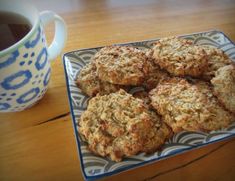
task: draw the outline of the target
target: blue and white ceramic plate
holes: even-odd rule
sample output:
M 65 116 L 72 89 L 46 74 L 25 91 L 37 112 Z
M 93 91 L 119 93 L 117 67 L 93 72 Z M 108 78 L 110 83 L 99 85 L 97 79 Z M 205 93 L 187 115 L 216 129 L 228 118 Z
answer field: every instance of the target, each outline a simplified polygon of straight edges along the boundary
M 64 66 L 69 99 L 72 117 L 77 143 L 82 171 L 86 180 L 94 180 L 103 177 L 115 174 L 156 161 L 182 152 L 187 150 L 191 150 L 208 144 L 226 139 L 235 136 L 235 123 L 231 124 L 227 129 L 217 131 L 213 131 L 209 133 L 197 132 L 189 132 L 183 131 L 173 136 L 172 139 L 165 143 L 161 151 L 158 151 L 150 155 L 146 155 L 142 153 L 132 157 L 124 159 L 122 162 L 117 163 L 105 158 L 100 157 L 93 154 L 87 149 L 86 144 L 79 135 L 77 123 L 79 122 L 80 116 L 87 106 L 88 97 L 82 93 L 75 83 L 75 79 L 82 67 L 89 63 L 94 54 L 102 47 L 93 48 L 78 50 L 66 53 L 63 57 Z M 211 45 L 219 48 L 226 52 L 229 57 L 235 61 L 235 45 L 224 33 L 217 31 L 210 31 L 208 32 L 197 33 L 181 36 L 187 39 L 193 40 L 196 44 L 205 45 Z M 145 49 L 151 47 L 152 42 L 156 41 L 157 39 L 153 40 L 122 44 Z M 133 88 L 132 92 L 137 91 L 142 88 Z

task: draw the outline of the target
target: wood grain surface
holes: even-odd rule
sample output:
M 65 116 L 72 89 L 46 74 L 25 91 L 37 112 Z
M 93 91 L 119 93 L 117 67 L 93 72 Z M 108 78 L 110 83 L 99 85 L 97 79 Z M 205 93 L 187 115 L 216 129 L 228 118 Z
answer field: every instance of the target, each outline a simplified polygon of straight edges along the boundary
M 221 30 L 235 42 L 235 0 L 196 0 L 192 1 L 184 0 L 148 0 L 144 1 L 125 0 L 115 1 L 101 0 L 97 1 L 93 0 L 63 0 L 59 1 L 55 0 L 41 0 L 43 1 L 30 0 L 40 11 L 48 9 L 56 12 L 64 18 L 68 28 L 68 39 L 64 51 L 65 52 L 82 48 L 86 48 L 149 39 L 174 35 L 186 34 L 216 29 Z M 61 57 L 58 57 L 52 64 L 52 75 L 47 93 L 41 101 L 30 109 L 17 113 L 5 113 L 0 114 L 0 180 L 83 180 L 76 145 L 69 108 L 63 67 Z M 176 180 L 235 180 L 235 139 L 233 138 L 226 141 L 220 142 L 164 160 L 136 169 L 107 178 L 104 180 Z M 48 43 L 52 40 L 54 32 L 53 24 L 46 28 Z

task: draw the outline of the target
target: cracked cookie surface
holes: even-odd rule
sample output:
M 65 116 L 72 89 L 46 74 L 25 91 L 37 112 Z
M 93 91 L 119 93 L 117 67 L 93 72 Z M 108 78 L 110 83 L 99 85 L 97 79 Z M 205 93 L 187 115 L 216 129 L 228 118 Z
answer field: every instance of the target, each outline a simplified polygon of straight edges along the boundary
M 165 122 L 172 128 L 174 132 L 178 132 L 182 130 L 193 131 L 208 131 L 215 130 L 227 127 L 233 120 L 233 116 L 220 105 L 216 97 L 212 93 L 212 91 L 208 84 L 200 81 L 194 84 L 191 84 L 184 79 L 180 78 L 173 78 L 159 84 L 156 88 L 151 91 L 150 94 L 151 101 L 153 106 L 162 117 Z
M 148 73 L 149 65 L 148 61 L 148 57 L 146 56 L 145 52 L 136 48 L 127 46 L 108 46 L 103 48 L 96 53 L 94 57 L 94 61 L 96 64 L 98 75 L 101 80 L 109 82 L 114 84 L 125 85 L 139 85 L 143 83 L 145 77 Z
M 208 61 L 207 59 L 207 55 L 203 48 L 197 45 L 194 45 L 192 41 L 180 38 L 174 37 L 169 37 L 167 38 L 163 38 L 156 42 L 152 49 L 153 51 L 153 56 L 155 63 L 159 65 L 161 68 L 166 70 L 171 74 L 175 76 L 186 76 L 199 77 L 207 68 Z
M 171 134 L 171 131 L 166 124 L 162 122 L 157 114 L 148 110 L 143 101 L 134 97 L 123 90 L 108 95 L 100 96 L 98 95 L 90 100 L 86 111 L 81 116 L 79 123 L 79 131 L 83 136 L 88 144 L 89 149 L 94 153 L 103 156 L 107 156 L 116 161 L 121 161 L 123 157 L 126 157 L 134 155 L 140 152 L 145 152 L 147 153 L 155 151 L 160 147 Z

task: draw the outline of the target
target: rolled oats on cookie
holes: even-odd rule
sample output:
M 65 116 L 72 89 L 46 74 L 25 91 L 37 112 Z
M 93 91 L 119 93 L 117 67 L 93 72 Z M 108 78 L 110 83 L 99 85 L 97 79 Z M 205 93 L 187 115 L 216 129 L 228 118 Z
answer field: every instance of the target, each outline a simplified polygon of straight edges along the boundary
M 183 130 L 192 131 L 207 131 L 216 130 L 227 127 L 233 120 L 233 116 L 220 105 L 216 97 L 213 96 L 212 91 L 208 84 L 201 81 L 191 84 L 184 79 L 180 78 L 173 78 L 160 83 L 155 89 L 150 92 L 150 96 L 152 104 L 159 114 L 163 117 L 163 121 L 165 121 L 173 130 L 176 133 Z
M 149 70 L 149 65 L 147 61 L 148 57 L 146 56 L 145 52 L 136 48 L 128 46 L 109 46 L 103 48 L 96 53 L 94 57 L 94 61 L 96 64 L 98 76 L 101 80 L 109 82 L 113 84 L 126 85 L 141 85 L 144 81 L 144 79 Z
M 164 69 L 174 76 L 187 76 L 198 77 L 203 74 L 203 73 L 207 68 L 208 64 L 207 55 L 203 48 L 197 45 L 194 45 L 192 41 L 181 38 L 173 37 L 169 37 L 167 38 L 163 38 L 156 42 L 152 49 L 153 51 L 153 56 L 155 63 L 159 65 L 162 69 Z
M 81 116 L 79 123 L 79 132 L 85 139 L 88 144 L 89 149 L 96 154 L 104 157 L 108 156 L 114 161 L 121 161 L 124 157 L 128 157 L 136 154 L 140 152 L 145 152 L 147 153 L 152 152 L 159 148 L 171 134 L 170 129 L 163 123 L 161 121 L 158 115 L 153 112 L 149 111 L 142 100 L 134 98 L 134 97 L 123 90 L 103 96 L 98 95 L 90 100 L 87 109 Z

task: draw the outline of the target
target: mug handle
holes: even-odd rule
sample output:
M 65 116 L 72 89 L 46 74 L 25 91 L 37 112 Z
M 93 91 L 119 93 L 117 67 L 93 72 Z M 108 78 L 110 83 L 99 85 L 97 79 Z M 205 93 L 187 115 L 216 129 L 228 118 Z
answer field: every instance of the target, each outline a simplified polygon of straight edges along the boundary
M 39 13 L 40 19 L 42 23 L 43 26 L 45 26 L 49 23 L 54 21 L 55 23 L 55 34 L 52 42 L 49 46 L 48 51 L 48 56 L 49 60 L 54 60 L 61 52 L 65 44 L 67 37 L 67 30 L 66 25 L 64 21 L 60 16 L 55 13 L 51 11 L 44 11 Z

